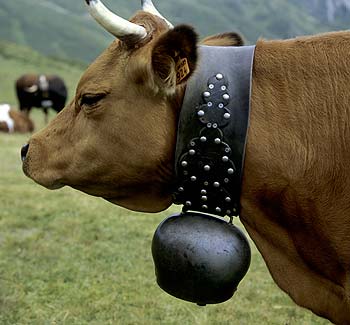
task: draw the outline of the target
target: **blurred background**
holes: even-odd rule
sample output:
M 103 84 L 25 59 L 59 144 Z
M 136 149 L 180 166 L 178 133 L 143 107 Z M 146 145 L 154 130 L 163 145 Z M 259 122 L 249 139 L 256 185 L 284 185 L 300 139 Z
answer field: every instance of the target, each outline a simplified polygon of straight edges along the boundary
M 84 0 L 18 0 L 14 1 L 0 0 L 0 58 L 2 67 L 8 66 L 0 71 L 0 77 L 3 81 L 0 85 L 0 103 L 5 101 L 15 104 L 16 100 L 12 93 L 13 83 L 20 72 L 53 73 L 60 69 L 72 95 L 80 71 L 100 53 L 112 41 L 112 37 L 92 20 L 85 9 Z M 160 12 L 174 24 L 185 23 L 193 24 L 202 37 L 212 34 L 225 31 L 239 31 L 250 45 L 255 43 L 258 38 L 274 39 L 279 38 L 286 38 L 334 30 L 347 29 L 350 21 L 350 0 L 215 0 L 181 0 L 173 1 L 159 0 L 154 2 Z M 112 0 L 106 0 L 105 4 L 115 12 L 125 18 L 130 17 L 136 10 L 140 9 L 140 1 Z M 20 66 L 19 70 L 12 67 L 13 63 Z M 69 65 L 68 71 L 64 70 Z
M 253 256 L 251 268 L 232 299 L 220 305 L 201 307 L 175 299 L 162 291 L 156 284 L 150 248 L 153 233 L 160 221 L 180 208 L 174 206 L 165 212 L 154 215 L 131 212 L 68 188 L 52 192 L 37 185 L 22 174 L 19 150 L 31 134 L 0 133 L 0 324 L 208 324 L 266 324 L 291 325 L 328 324 L 328 322 L 297 306 L 275 285 L 259 253 L 251 242 Z M 12 111 L 18 109 L 14 82 L 23 74 L 58 74 L 64 81 L 68 90 L 68 100 L 72 98 L 79 78 L 87 66 L 114 39 L 87 14 L 84 0 L 0 0 L 0 103 L 10 103 Z M 194 25 L 202 37 L 224 31 L 239 31 L 251 45 L 259 38 L 276 39 L 349 28 L 350 24 L 350 0 L 153 0 L 160 12 L 174 24 L 185 23 Z M 105 5 L 126 19 L 140 8 L 140 0 L 104 0 Z M 42 110 L 33 109 L 30 115 L 37 130 L 46 125 Z M 50 109 L 48 118 L 53 118 L 56 113 Z
M 258 37 L 271 38 L 286 38 L 304 34 L 311 34 L 329 30 L 347 29 L 350 21 L 350 0 L 214 0 L 179 0 L 175 1 L 155 0 L 156 7 L 174 24 L 192 23 L 203 36 L 224 31 L 240 31 L 250 43 L 254 43 Z M 99 54 L 111 40 L 111 36 L 90 19 L 84 7 L 84 0 L 20 0 L 12 1 L 0 0 L 0 39 L 30 47 L 43 54 L 75 61 L 89 62 Z M 126 19 L 140 8 L 140 0 L 106 0 L 105 5 Z

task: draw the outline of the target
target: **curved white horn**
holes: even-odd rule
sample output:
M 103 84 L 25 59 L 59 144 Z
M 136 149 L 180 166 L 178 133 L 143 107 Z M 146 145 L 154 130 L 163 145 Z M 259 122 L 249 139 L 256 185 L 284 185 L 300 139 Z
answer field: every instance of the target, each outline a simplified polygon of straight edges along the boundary
M 166 22 L 171 29 L 174 27 L 167 19 L 163 17 L 155 7 L 151 0 L 141 0 L 142 10 L 148 12 L 161 18 Z
M 131 35 L 138 36 L 140 39 L 146 37 L 147 33 L 145 28 L 136 24 L 130 22 L 120 17 L 113 13 L 107 8 L 103 4 L 100 0 L 85 0 L 89 11 L 92 17 L 103 27 L 109 32 L 118 38 Z

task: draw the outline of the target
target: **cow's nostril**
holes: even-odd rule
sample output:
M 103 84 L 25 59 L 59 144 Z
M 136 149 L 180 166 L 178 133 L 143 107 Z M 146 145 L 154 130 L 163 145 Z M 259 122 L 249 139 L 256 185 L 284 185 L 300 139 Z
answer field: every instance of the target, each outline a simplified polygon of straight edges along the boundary
M 29 148 L 29 144 L 24 145 L 21 149 L 21 158 L 22 162 L 24 161 L 28 152 Z

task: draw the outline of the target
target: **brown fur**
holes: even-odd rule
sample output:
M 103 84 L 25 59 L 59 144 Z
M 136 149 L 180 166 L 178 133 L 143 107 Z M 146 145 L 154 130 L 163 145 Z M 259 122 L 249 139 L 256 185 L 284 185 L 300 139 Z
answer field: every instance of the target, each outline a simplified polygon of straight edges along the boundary
M 209 46 L 243 46 L 245 42 L 241 35 L 237 33 L 233 32 L 226 32 L 228 33 L 223 33 L 211 36 L 205 38 L 201 43 L 206 45 Z
M 14 132 L 20 133 L 24 133 L 33 132 L 34 130 L 34 124 L 32 120 L 26 114 L 12 109 L 9 113 L 10 117 L 13 119 L 14 123 Z M 3 132 L 8 133 L 9 131 L 8 127 L 6 123 L 0 121 L 0 132 Z
M 33 121 L 26 114 L 15 110 L 11 110 L 10 113 L 10 117 L 14 120 L 15 124 L 14 125 L 14 131 L 17 132 L 22 133 L 33 132 L 35 127 Z
M 9 129 L 6 122 L 0 121 L 0 132 L 3 132 L 8 133 L 9 131 Z
M 274 279 L 297 303 L 338 324 L 350 324 L 350 205 L 350 119 L 349 64 L 350 32 L 341 32 L 284 41 L 258 41 L 253 74 L 252 106 L 244 173 L 242 199 L 242 221 L 262 254 Z M 141 43 L 116 41 L 89 67 L 79 82 L 75 98 L 49 125 L 31 138 L 27 157 L 23 166 L 24 172 L 41 185 L 52 188 L 68 185 L 95 196 L 100 196 L 116 204 L 138 211 L 156 212 L 167 208 L 172 202 L 171 196 L 174 178 L 174 155 L 178 114 L 185 89 L 166 80 L 174 71 L 172 52 L 187 53 L 193 67 L 197 62 L 192 49 L 196 47 L 192 33 L 186 28 L 183 33 L 169 32 L 162 20 L 145 13 L 139 13 L 132 20 L 140 22 L 147 21 L 147 29 L 152 31 L 147 39 Z M 223 37 L 206 39 L 209 44 L 224 46 Z M 164 74 L 160 63 L 169 64 Z
M 350 40 L 349 31 L 283 41 L 259 41 L 256 50 L 253 78 L 252 109 L 244 175 L 242 202 L 242 220 L 264 257 L 275 280 L 298 304 L 306 307 L 338 324 L 350 324 L 350 134 L 350 94 L 348 87 L 350 80 L 349 46 Z

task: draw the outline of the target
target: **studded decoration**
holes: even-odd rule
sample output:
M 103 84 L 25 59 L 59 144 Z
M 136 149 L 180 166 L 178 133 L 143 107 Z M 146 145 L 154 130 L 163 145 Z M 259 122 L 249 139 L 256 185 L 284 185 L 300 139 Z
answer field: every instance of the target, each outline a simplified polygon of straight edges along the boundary
M 226 107 L 229 102 L 230 98 L 229 94 L 227 92 L 227 83 L 223 75 L 219 73 L 208 80 L 208 89 L 203 92 L 203 102 L 197 109 L 197 114 L 201 123 L 213 126 L 214 123 L 218 127 L 222 127 L 226 125 L 230 116 L 230 110 Z
M 231 158 L 232 151 L 229 145 L 225 141 L 222 129 L 229 123 L 231 116 L 230 110 L 227 106 L 230 100 L 228 92 L 228 86 L 224 74 L 219 73 L 209 79 L 207 89 L 202 94 L 202 98 L 203 102 L 197 107 L 197 116 L 198 120 L 203 126 L 198 137 L 192 139 L 188 145 L 188 151 L 181 156 L 179 163 L 179 173 L 185 176 L 175 192 L 175 201 L 179 203 L 185 202 L 184 210 L 198 210 L 223 216 L 227 215 L 231 217 L 237 214 L 238 208 L 232 199 L 230 192 L 227 188 L 235 176 L 236 167 Z M 192 200 L 186 200 L 189 196 Z
M 251 82 L 254 53 L 255 46 L 231 47 L 225 47 L 219 48 L 207 46 L 199 47 L 201 61 L 206 63 L 200 65 L 187 83 L 179 118 L 175 157 L 175 167 L 177 178 L 173 194 L 174 203 L 183 205 L 183 211 L 197 211 L 222 216 L 238 216 L 240 212 L 240 201 L 245 147 L 249 121 Z

